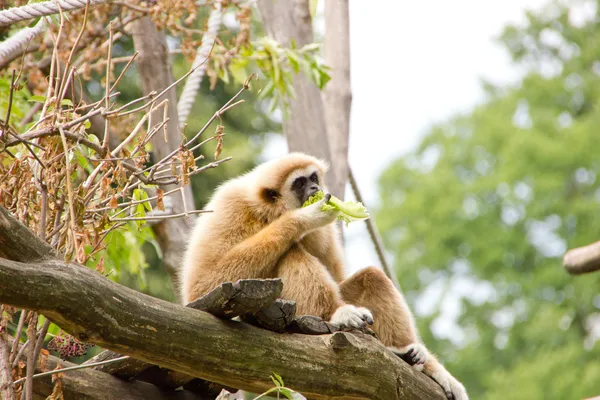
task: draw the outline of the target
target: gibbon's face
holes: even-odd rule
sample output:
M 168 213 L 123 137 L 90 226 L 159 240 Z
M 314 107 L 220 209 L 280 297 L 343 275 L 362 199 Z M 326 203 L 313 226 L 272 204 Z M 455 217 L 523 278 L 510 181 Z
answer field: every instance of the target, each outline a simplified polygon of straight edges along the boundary
M 310 164 L 305 167 L 300 167 L 292 170 L 284 176 L 278 185 L 272 185 L 267 189 L 263 189 L 263 198 L 280 210 L 281 212 L 301 207 L 308 199 L 318 191 L 322 190 L 323 172 L 317 165 Z
M 290 178 L 286 180 L 287 185 L 286 190 L 291 194 L 289 201 L 287 203 L 292 209 L 293 206 L 300 207 L 314 194 L 321 190 L 319 175 L 315 169 L 314 171 L 310 170 L 302 170 L 297 174 L 294 173 Z

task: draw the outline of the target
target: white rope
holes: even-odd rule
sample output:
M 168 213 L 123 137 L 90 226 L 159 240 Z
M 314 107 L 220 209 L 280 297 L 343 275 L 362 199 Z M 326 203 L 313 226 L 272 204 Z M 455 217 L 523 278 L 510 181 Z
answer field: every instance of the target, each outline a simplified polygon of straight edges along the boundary
M 24 52 L 32 40 L 42 32 L 46 26 L 46 21 L 44 17 L 33 27 L 29 28 L 29 27 L 21 29 L 16 33 L 0 43 L 0 65 L 4 64 L 6 60 L 13 60 Z
M 88 1 L 90 5 L 93 5 L 110 2 L 112 0 L 53 0 L 39 3 L 34 3 L 19 7 L 15 7 L 0 11 L 0 27 L 11 25 L 21 21 L 32 19 L 39 17 L 58 14 L 62 8 L 62 11 L 70 11 L 85 8 Z
M 215 1 L 215 8 L 210 14 L 207 25 L 207 30 L 203 35 L 202 40 L 202 44 L 198 50 L 197 54 L 191 68 L 194 68 L 200 65 L 197 69 L 188 76 L 183 90 L 177 105 L 178 116 L 180 125 L 182 125 L 186 122 L 194 102 L 206 70 L 206 63 L 202 64 L 208 56 L 214 44 L 219 29 L 221 25 L 222 17 L 222 7 L 220 1 Z

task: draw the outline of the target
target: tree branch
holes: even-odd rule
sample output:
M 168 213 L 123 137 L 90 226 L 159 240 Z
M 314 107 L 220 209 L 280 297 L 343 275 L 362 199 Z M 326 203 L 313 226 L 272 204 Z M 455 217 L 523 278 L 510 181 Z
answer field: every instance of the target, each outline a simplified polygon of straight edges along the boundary
M 167 392 L 150 383 L 139 381 L 127 381 L 88 366 L 88 369 L 73 370 L 65 372 L 61 378 L 63 393 L 66 399 L 105 400 L 110 392 L 110 398 L 125 400 L 161 400 L 165 399 L 182 400 L 203 399 L 196 394 L 187 390 Z M 34 398 L 44 399 L 52 393 L 54 385 L 51 374 L 33 379 L 33 386 Z M 77 364 L 71 363 L 50 355 L 47 359 L 45 367 L 47 371 L 54 371 L 60 362 L 61 368 L 79 367 Z M 42 373 L 38 363 L 36 373 Z
M 563 266 L 571 275 L 576 275 L 593 272 L 600 270 L 600 241 L 594 243 L 567 251 L 563 258 Z
M 366 335 L 337 332 L 332 335 L 314 336 L 295 334 L 278 334 L 239 322 L 221 320 L 207 313 L 156 299 L 112 282 L 95 272 L 82 266 L 47 258 L 25 263 L 0 258 L 0 302 L 39 311 L 77 338 L 150 363 L 224 385 L 254 392 L 262 392 L 272 387 L 269 377 L 273 371 L 282 376 L 286 384 L 312 399 L 327 399 L 333 396 L 351 399 L 445 399 L 444 395 L 437 383 L 413 369 L 389 351 L 376 339 Z M 11 243 L 15 240 L 8 240 L 20 223 L 0 207 L 0 242 Z M 30 231 L 28 237 L 20 236 L 32 248 L 46 246 Z M 14 254 L 13 250 L 2 254 Z

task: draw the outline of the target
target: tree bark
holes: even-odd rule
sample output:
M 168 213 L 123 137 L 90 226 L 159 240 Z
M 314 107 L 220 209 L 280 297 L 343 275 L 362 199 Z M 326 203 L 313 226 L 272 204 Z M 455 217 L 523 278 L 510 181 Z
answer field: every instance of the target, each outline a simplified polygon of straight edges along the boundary
M 330 146 L 320 90 L 302 73 L 293 76 L 294 98 L 290 100 L 290 114 L 283 124 L 284 133 L 286 137 L 289 151 L 299 151 L 304 152 L 327 161 L 332 164 Z M 299 47 L 313 42 L 312 24 L 307 0 L 292 0 L 286 1 L 258 0 L 258 5 L 266 33 L 277 41 L 283 46 L 289 46 L 293 39 Z M 332 194 L 338 197 L 342 197 L 343 193 L 339 191 L 338 180 L 334 168 L 330 168 L 327 177 L 328 186 Z
M 278 334 L 239 322 L 221 320 L 207 313 L 156 299 L 110 281 L 96 272 L 76 264 L 68 264 L 47 257 L 25 263 L 0 258 L 0 302 L 40 312 L 79 339 L 163 367 L 224 385 L 254 392 L 261 392 L 273 386 L 268 377 L 274 371 L 283 377 L 285 384 L 312 399 L 327 399 L 334 397 L 348 399 L 445 399 L 444 394 L 437 383 L 411 368 L 388 350 L 376 339 L 366 335 L 337 332 L 332 335 L 314 336 L 295 334 Z M 0 236 L 5 244 L 15 241 L 5 239 L 11 236 L 20 223 L 0 207 Z M 46 246 L 30 231 L 29 237 L 21 236 L 33 248 Z M 2 254 L 14 254 L 13 250 Z
M 166 88 L 174 82 L 171 67 L 171 63 L 164 31 L 158 31 L 153 21 L 147 16 L 132 23 L 132 34 L 135 48 L 139 53 L 136 59 L 136 63 L 145 96 L 153 91 L 160 92 Z M 153 226 L 163 253 L 163 263 L 168 273 L 175 279 L 179 267 L 187 237 L 193 223 L 193 217 L 186 218 L 168 219 Z M 164 95 L 168 101 L 168 117 L 166 141 L 163 134 L 157 133 L 152 139 L 154 161 L 162 159 L 180 146 L 183 137 L 178 127 L 177 102 L 176 90 L 174 86 Z M 170 197 L 173 214 L 185 212 L 184 201 L 189 211 L 195 209 L 194 200 L 191 185 L 187 185 L 182 188 L 182 195 Z M 150 119 L 153 125 L 160 123 L 163 119 L 163 109 L 152 112 Z M 170 185 L 162 188 L 166 191 L 176 186 Z
M 349 172 L 348 157 L 352 95 L 351 89 L 350 60 L 349 0 L 326 0 L 325 5 L 325 27 L 326 31 L 324 40 L 325 62 L 327 66 L 331 67 L 331 79 L 325 87 L 323 94 L 324 112 L 327 131 L 331 152 L 331 157 L 334 161 L 331 166 L 334 170 L 336 178 L 335 187 L 330 188 L 340 199 L 344 200 L 345 188 Z

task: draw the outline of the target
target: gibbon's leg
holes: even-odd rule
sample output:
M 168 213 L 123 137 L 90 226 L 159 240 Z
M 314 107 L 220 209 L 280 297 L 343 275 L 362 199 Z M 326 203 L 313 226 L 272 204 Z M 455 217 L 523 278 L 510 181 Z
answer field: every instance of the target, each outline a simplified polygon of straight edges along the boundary
M 348 303 L 367 308 L 373 313 L 374 321 L 372 328 L 385 346 L 391 346 L 401 349 L 415 343 L 419 343 L 412 315 L 401 293 L 396 290 L 391 282 L 380 269 L 373 267 L 368 267 L 359 271 L 340 284 L 340 289 L 343 300 Z
M 366 267 L 341 283 L 340 290 L 343 300 L 348 303 L 369 309 L 373 314 L 374 320 L 373 329 L 383 344 L 398 354 L 403 354 L 402 358 L 410 360 L 415 368 L 422 371 L 440 384 L 449 399 L 462 400 L 469 399 L 464 386 L 453 377 L 426 348 L 419 340 L 412 314 L 403 296 L 394 286 L 390 279 L 379 269 L 375 267 Z
M 338 286 L 325 267 L 318 259 L 303 248 L 301 244 L 297 243 L 292 246 L 286 255 L 282 257 L 277 267 L 276 276 L 280 277 L 284 283 L 281 298 L 296 301 L 297 315 L 314 315 L 331 321 L 332 325 L 358 327 L 363 326 L 367 323 L 373 323 L 373 318 L 369 310 L 344 303 L 340 295 Z

